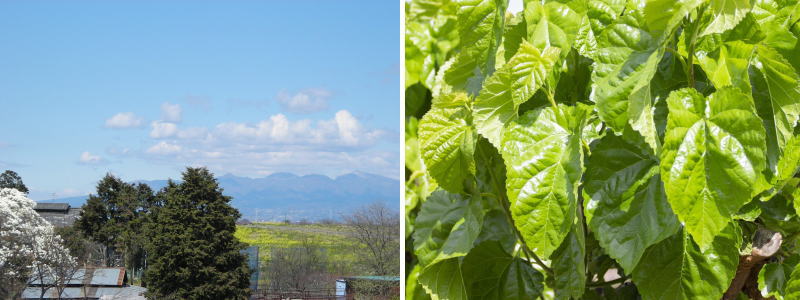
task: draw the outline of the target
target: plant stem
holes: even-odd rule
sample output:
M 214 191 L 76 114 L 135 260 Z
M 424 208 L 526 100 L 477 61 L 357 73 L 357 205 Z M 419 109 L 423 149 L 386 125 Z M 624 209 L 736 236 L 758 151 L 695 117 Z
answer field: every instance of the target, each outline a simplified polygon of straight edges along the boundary
M 418 177 L 423 175 L 426 173 L 423 171 L 415 171 L 408 177 L 410 178 L 406 181 L 408 182 L 412 182 L 418 178 Z
M 547 98 L 551 105 L 555 114 L 556 118 L 560 121 L 564 121 L 564 120 L 561 115 L 560 110 L 557 105 L 554 99 L 554 96 L 547 89 L 543 89 L 544 93 L 546 94 Z
M 495 198 L 503 209 L 504 215 L 511 226 L 517 239 L 520 244 L 524 254 L 529 261 L 532 259 L 547 273 L 552 276 L 554 271 L 549 267 L 534 253 L 530 250 L 521 234 L 516 227 L 509 209 L 508 203 L 501 192 Z M 495 190 L 502 191 L 505 187 L 500 185 L 493 173 L 490 176 L 492 185 L 494 186 Z M 483 151 L 478 151 L 485 162 L 489 160 Z
M 688 57 L 687 62 L 688 66 L 688 70 L 689 88 L 695 88 L 695 83 L 693 62 L 694 58 L 694 50 L 695 44 L 697 40 L 697 36 L 699 33 L 700 24 L 701 17 L 705 10 L 705 6 L 702 6 L 698 11 L 696 19 L 692 22 L 693 30 L 689 44 L 687 47 Z

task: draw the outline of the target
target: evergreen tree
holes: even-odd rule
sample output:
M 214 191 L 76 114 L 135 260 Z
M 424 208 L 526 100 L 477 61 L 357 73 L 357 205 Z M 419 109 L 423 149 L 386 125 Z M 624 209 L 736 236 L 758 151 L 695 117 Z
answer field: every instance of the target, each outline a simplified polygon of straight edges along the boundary
M 90 195 L 80 214 L 80 218 L 76 221 L 75 226 L 87 237 L 107 247 L 106 256 L 106 265 L 123 266 L 131 270 L 135 278 L 138 270 L 144 269 L 146 256 L 142 247 L 145 237 L 142 229 L 147 220 L 147 214 L 155 202 L 153 192 L 146 184 L 129 184 L 110 174 L 108 174 L 98 182 L 96 195 Z
M 239 253 L 245 246 L 235 238 L 235 222 L 240 216 L 239 212 L 229 205 L 231 198 L 224 195 L 213 175 L 206 168 L 188 168 L 183 174 L 183 181 L 180 185 L 170 182 L 159 194 L 158 198 L 163 198 L 164 206 L 156 210 L 153 221 L 147 225 L 148 239 L 148 267 L 145 273 L 145 282 L 148 289 L 147 297 L 151 299 L 246 299 L 249 295 L 249 272 L 244 254 Z
M 11 170 L 7 170 L 0 175 L 0 188 L 11 188 L 16 189 L 21 192 L 27 194 L 29 191 L 22 181 L 21 177 L 15 172 Z

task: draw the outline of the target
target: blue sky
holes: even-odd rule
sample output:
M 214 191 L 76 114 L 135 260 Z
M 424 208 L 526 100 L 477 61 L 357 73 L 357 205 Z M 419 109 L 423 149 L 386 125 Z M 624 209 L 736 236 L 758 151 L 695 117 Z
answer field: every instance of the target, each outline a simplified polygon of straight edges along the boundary
M 178 178 L 184 166 L 207 166 L 219 176 L 227 173 L 258 178 L 276 172 L 336 176 L 356 170 L 399 178 L 400 40 L 399 4 L 392 1 L 291 1 L 68 1 L 0 1 L 0 151 L 0 169 L 16 170 L 31 190 L 30 197 L 36 200 L 81 195 L 92 191 L 96 182 L 108 171 L 128 180 Z

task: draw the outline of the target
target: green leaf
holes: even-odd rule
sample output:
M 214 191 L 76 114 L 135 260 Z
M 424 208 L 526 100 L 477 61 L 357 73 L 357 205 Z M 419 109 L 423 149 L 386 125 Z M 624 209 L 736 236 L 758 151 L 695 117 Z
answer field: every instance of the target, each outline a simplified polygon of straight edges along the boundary
M 586 276 L 586 271 L 585 258 L 586 254 L 585 243 L 585 234 L 583 228 L 582 222 L 573 224 L 570 231 L 562 243 L 552 255 L 552 262 L 554 281 L 555 299 L 580 299 L 585 290 Z
M 800 137 L 794 135 L 789 141 L 786 146 L 784 154 L 779 161 L 777 165 L 777 169 L 778 179 L 784 181 L 789 179 L 796 175 L 800 169 Z
M 798 264 L 793 270 L 787 283 L 786 282 L 785 295 L 785 299 L 800 299 L 800 264 Z
M 762 212 L 759 219 L 767 229 L 780 232 L 785 236 L 793 235 L 800 232 L 800 219 L 798 217 L 794 208 L 794 202 L 791 195 L 785 195 L 779 193 L 768 200 L 759 202 Z
M 477 246 L 464 258 L 462 270 L 468 293 L 470 299 L 510 299 L 535 299 L 541 295 L 543 287 L 542 283 L 543 277 L 539 272 L 532 268 L 531 264 L 519 258 L 508 254 L 500 243 L 492 241 L 487 241 Z
M 483 88 L 473 104 L 473 110 L 474 122 L 478 132 L 489 140 L 496 147 L 500 146 L 501 131 L 505 124 L 517 117 L 517 112 L 520 105 L 529 99 L 544 82 L 545 78 L 552 69 L 558 57 L 559 48 L 549 48 L 542 52 L 526 42 L 522 42 L 518 51 L 509 62 L 496 72 L 484 83 Z
M 778 161 L 785 154 L 784 150 L 789 142 L 794 136 L 793 131 L 800 117 L 800 79 L 792 66 L 775 50 L 765 46 L 761 46 L 757 48 L 756 65 L 763 77 L 766 88 L 762 85 L 760 80 L 755 80 L 758 93 L 753 93 L 766 129 L 768 146 L 767 151 L 767 157 L 772 173 L 784 178 L 785 174 L 779 175 L 776 166 Z
M 463 181 L 475 173 L 474 152 L 476 135 L 469 123 L 469 112 L 464 106 L 440 107 L 449 105 L 443 102 L 436 103 L 435 106 L 429 110 L 419 123 L 419 140 L 422 157 L 432 177 L 445 189 L 451 192 L 457 193 L 463 191 Z
M 422 268 L 420 265 L 415 265 L 411 272 L 407 276 L 406 280 L 405 299 L 410 300 L 427 300 L 431 298 L 425 291 L 418 281 L 418 277 Z
M 752 0 L 711 0 L 708 13 L 710 13 L 711 21 L 704 30 L 701 36 L 716 33 L 720 33 L 733 28 L 739 23 L 752 8 Z
M 657 36 L 653 36 L 647 31 L 643 29 L 643 16 L 641 12 L 633 10 L 619 19 L 597 38 L 597 45 L 598 49 L 594 58 L 595 62 L 592 78 L 590 100 L 596 103 L 598 113 L 601 119 L 617 133 L 621 133 L 628 124 L 646 138 L 649 145 L 655 150 L 659 149 L 659 144 L 653 119 L 653 105 L 650 90 L 650 82 L 656 72 L 663 51 L 659 49 L 660 43 Z
M 537 109 L 528 112 L 516 120 L 509 123 L 504 132 L 501 153 L 505 162 L 507 171 L 506 190 L 511 204 L 510 208 L 516 225 L 528 245 L 538 256 L 547 257 L 558 247 L 569 232 L 576 207 L 578 182 L 583 171 L 581 139 L 581 133 L 590 111 L 588 107 L 582 105 L 577 107 L 559 106 L 558 117 L 551 107 Z
M 580 54 L 586 57 L 595 57 L 598 48 L 595 33 L 591 26 L 591 20 L 588 16 L 584 16 L 584 18 L 579 28 L 577 35 L 576 34 L 575 48 L 578 52 Z
M 592 197 L 586 200 L 588 225 L 600 244 L 611 257 L 615 259 L 626 272 L 631 272 L 648 247 L 674 234 L 681 226 L 668 204 L 659 172 L 658 159 L 652 156 L 648 151 L 626 141 L 621 137 L 609 133 L 595 145 L 587 163 L 584 189 Z
M 485 215 L 483 225 L 480 233 L 478 237 L 475 241 L 475 244 L 479 244 L 488 241 L 495 241 L 501 244 L 507 252 L 512 252 L 517 243 L 517 238 L 514 231 L 513 225 L 509 223 L 508 218 L 503 210 L 491 210 Z
M 586 2 L 587 9 L 585 14 L 588 16 L 592 31 L 596 33 L 601 33 L 605 28 L 607 26 L 613 23 L 622 13 L 625 9 L 627 0 L 590 0 Z
M 633 272 L 633 280 L 642 295 L 642 299 L 720 299 L 727 288 L 736 272 L 739 259 L 739 248 L 742 242 L 741 233 L 736 224 L 731 224 L 716 237 L 711 246 L 703 252 L 687 233 L 683 230 L 648 249 Z
M 418 120 L 412 116 L 407 118 L 405 129 L 405 164 L 406 168 L 413 172 L 422 170 L 422 160 L 419 154 L 419 147 L 417 130 L 418 128 Z
M 781 300 L 784 295 L 786 284 L 790 279 L 791 272 L 797 264 L 798 256 L 794 255 L 786 258 L 785 260 L 774 263 L 765 264 L 758 275 L 758 284 L 761 289 L 761 293 L 763 297 L 767 297 L 774 296 Z
M 447 14 L 447 11 L 451 9 L 452 4 L 452 0 L 415 0 L 410 2 L 410 6 L 408 12 L 408 18 L 412 20 L 422 19 L 424 20 L 433 18 L 439 14 Z
M 722 44 L 721 46 L 711 53 L 705 53 L 701 51 L 696 51 L 697 61 L 716 88 L 721 88 L 727 86 L 733 86 L 738 88 L 743 91 L 748 92 L 751 90 L 750 81 L 748 74 L 748 69 L 750 64 L 750 60 L 754 51 L 754 46 L 740 41 L 735 41 Z
M 483 219 L 483 210 L 479 199 L 448 193 L 442 190 L 437 190 L 431 194 L 424 203 L 415 221 L 416 230 L 413 235 L 414 241 L 414 251 L 418 258 L 421 265 L 428 266 L 447 259 L 466 255 L 472 247 L 480 232 Z
M 466 90 L 471 94 L 475 94 L 480 90 L 480 86 L 484 79 L 494 72 L 495 66 L 495 54 L 500 44 L 503 32 L 504 15 L 507 7 L 507 0 L 462 0 L 458 9 L 458 26 L 461 48 L 452 67 L 445 74 L 445 79 L 448 84 Z
M 544 50 L 551 47 L 556 47 L 562 49 L 570 49 L 573 42 L 579 29 L 581 18 L 578 14 L 567 5 L 559 2 L 551 2 L 541 3 L 538 1 L 531 1 L 526 3 L 524 11 L 525 20 L 527 27 L 528 39 L 532 45 L 541 50 Z M 564 51 L 563 55 L 566 55 L 568 51 Z
M 505 26 L 505 29 L 503 37 L 503 41 L 504 57 L 506 61 L 510 60 L 517 52 L 521 44 L 527 37 L 527 24 L 525 23 L 524 14 L 519 13 L 508 21 Z
M 705 2 L 705 0 L 688 0 L 684 1 L 664 0 L 648 0 L 644 6 L 645 25 L 652 32 L 654 36 L 660 36 L 664 38 L 676 28 L 684 18 L 697 7 Z M 629 10 L 633 6 L 641 6 L 643 1 L 634 1 L 628 6 Z
M 669 202 L 675 213 L 702 250 L 710 248 L 714 237 L 724 229 L 736 212 L 754 196 L 755 185 L 761 178 L 765 165 L 765 133 L 750 97 L 734 88 L 722 88 L 707 99 L 693 89 L 675 90 L 667 99 L 669 110 L 667 129 L 661 160 L 661 172 Z
M 430 296 L 432 300 L 468 300 L 466 288 L 461 270 L 460 258 L 451 258 L 427 267 L 421 272 L 418 278 L 419 282 Z

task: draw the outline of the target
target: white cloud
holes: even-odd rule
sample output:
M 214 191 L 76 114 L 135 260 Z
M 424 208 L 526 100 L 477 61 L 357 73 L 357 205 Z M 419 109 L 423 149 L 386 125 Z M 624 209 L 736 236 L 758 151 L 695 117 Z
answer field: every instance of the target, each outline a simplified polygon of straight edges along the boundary
M 341 110 L 322 120 L 302 119 L 293 119 L 283 114 L 273 114 L 255 123 L 232 122 L 220 123 L 210 128 L 199 127 L 186 129 L 169 122 L 153 122 L 151 136 L 159 139 L 142 149 L 143 158 L 153 163 L 181 166 L 193 165 L 206 166 L 219 174 L 230 173 L 247 176 L 256 176 L 283 171 L 301 174 L 324 174 L 332 176 L 355 170 L 361 170 L 394 178 L 398 178 L 399 154 L 395 151 L 372 150 L 373 146 L 383 141 L 393 133 L 368 127 L 349 111 Z
M 171 104 L 168 102 L 166 102 L 161 105 L 161 116 L 162 120 L 168 122 L 177 123 L 181 122 L 182 116 L 182 110 L 179 104 Z
M 97 155 L 94 155 L 87 151 L 83 151 L 81 155 L 80 154 L 79 163 L 83 164 L 92 165 L 101 164 L 105 162 L 105 160 L 101 157 Z
M 256 124 L 251 124 L 231 122 L 223 123 L 216 126 L 212 137 L 238 143 L 263 145 L 268 143 L 274 145 L 290 145 L 325 148 L 332 147 L 368 147 L 384 136 L 384 132 L 380 130 L 364 130 L 358 120 L 348 110 L 340 110 L 335 115 L 333 119 L 316 121 L 316 125 L 310 120 L 290 121 L 285 115 L 281 114 L 274 115 Z
M 199 128 L 190 128 L 183 130 L 178 130 L 177 135 L 176 133 L 177 138 L 182 139 L 197 139 L 205 137 L 207 133 L 207 129 L 197 127 Z
M 173 123 L 157 121 L 151 123 L 152 129 L 150 133 L 150 137 L 158 139 L 164 138 L 168 138 L 174 136 L 178 133 L 177 125 Z
M 181 152 L 182 148 L 181 146 L 163 141 L 162 141 L 157 144 L 147 149 L 146 153 L 150 154 L 159 155 L 171 155 L 176 154 Z
M 328 101 L 332 94 L 330 91 L 323 89 L 316 88 L 312 89 L 308 89 L 302 90 L 294 94 L 290 94 L 285 92 L 280 92 L 277 96 L 277 100 L 285 111 L 302 114 L 312 113 L 327 110 L 328 108 Z
M 105 127 L 118 129 L 125 128 L 134 128 L 141 127 L 143 123 L 143 119 L 137 116 L 131 112 L 125 112 L 121 113 L 118 113 L 105 121 Z
M 361 132 L 361 127 L 358 121 L 346 110 L 341 110 L 336 113 L 335 118 L 341 140 L 348 145 L 354 145 L 358 144 L 359 140 L 359 136 Z

